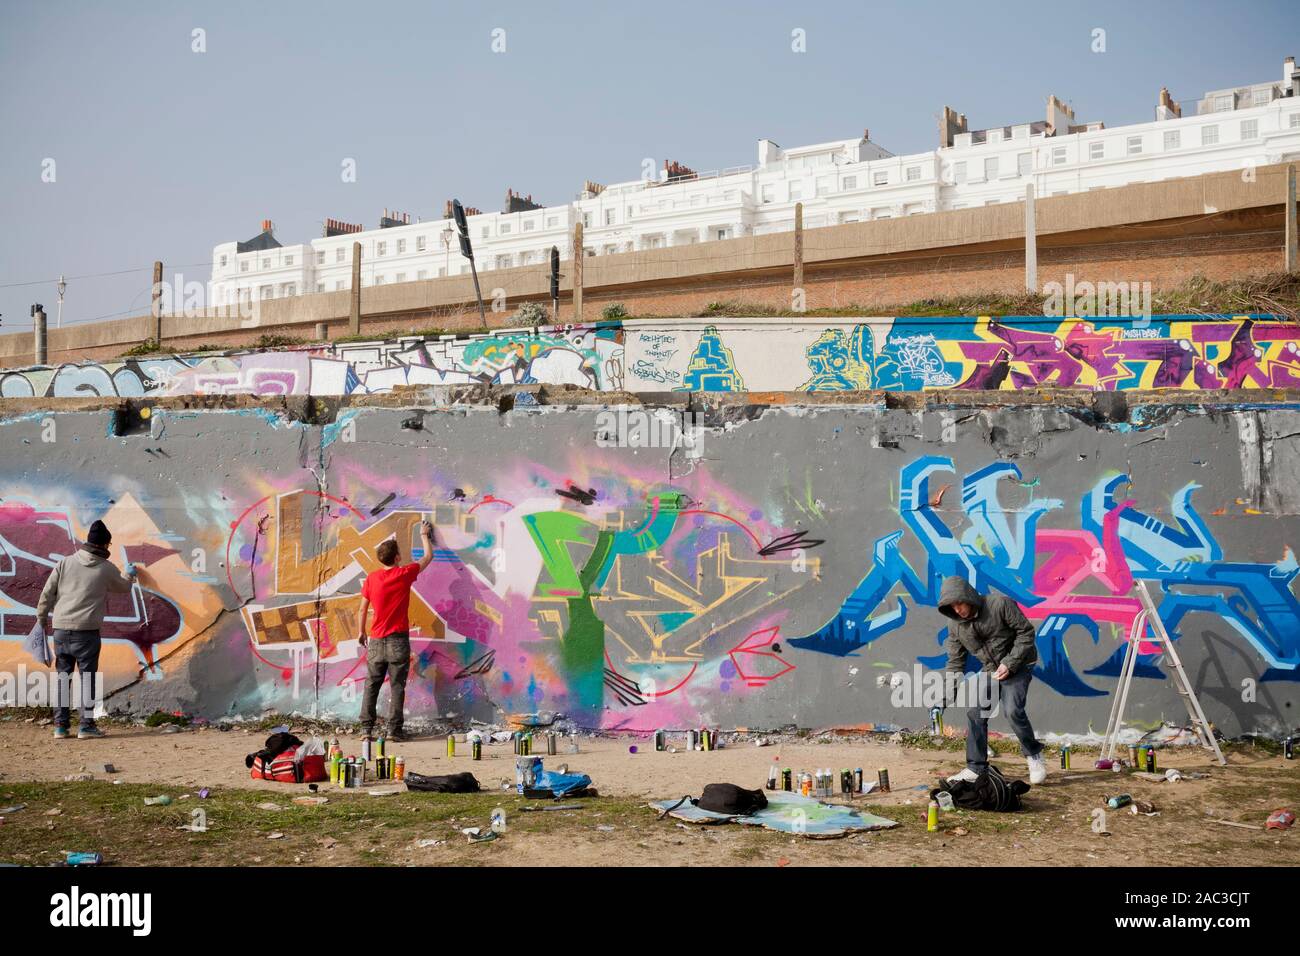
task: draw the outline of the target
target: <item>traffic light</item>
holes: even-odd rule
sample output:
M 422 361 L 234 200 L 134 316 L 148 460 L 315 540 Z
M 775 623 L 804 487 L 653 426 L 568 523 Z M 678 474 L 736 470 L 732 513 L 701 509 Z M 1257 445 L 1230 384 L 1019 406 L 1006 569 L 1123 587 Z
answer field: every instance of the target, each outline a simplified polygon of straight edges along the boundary
M 550 253 L 550 290 L 552 301 L 558 300 L 559 296 L 559 269 L 560 257 L 558 247 L 552 246 Z
M 474 258 L 471 244 L 466 216 L 461 202 L 457 198 L 452 205 L 453 217 L 459 233 L 459 243 L 462 256 L 471 260 Z

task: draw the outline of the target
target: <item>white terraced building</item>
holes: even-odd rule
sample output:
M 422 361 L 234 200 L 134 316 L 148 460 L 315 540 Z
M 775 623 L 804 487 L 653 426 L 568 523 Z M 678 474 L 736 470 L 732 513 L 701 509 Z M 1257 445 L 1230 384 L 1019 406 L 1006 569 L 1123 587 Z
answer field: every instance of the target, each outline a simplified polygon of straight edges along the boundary
M 769 140 L 759 141 L 757 163 L 703 174 L 668 162 L 657 177 L 603 186 L 588 182 L 572 203 L 544 208 L 510 192 L 503 213 L 471 213 L 468 221 L 479 271 L 544 264 L 553 245 L 568 259 L 575 223 L 584 223 L 584 254 L 598 256 L 793 230 L 796 203 L 803 202 L 805 229 L 1024 200 L 1028 184 L 1040 198 L 1237 169 L 1300 159 L 1300 76 L 1293 58 L 1286 59 L 1279 81 L 1209 92 L 1192 108 L 1182 109 L 1162 89 L 1152 122 L 1108 129 L 1100 122 L 1076 124 L 1071 109 L 1051 95 L 1044 120 L 993 129 L 968 131 L 966 117 L 944 107 L 936 150 L 897 157 L 871 141 L 866 131 L 861 138 L 786 149 Z M 298 245 L 280 245 L 268 220 L 253 240 L 216 245 L 208 299 L 211 305 L 350 289 L 353 242 L 362 243 L 362 286 L 426 280 L 469 272 L 449 218 L 421 221 L 386 212 L 380 228 L 371 230 L 329 221 L 326 236 Z

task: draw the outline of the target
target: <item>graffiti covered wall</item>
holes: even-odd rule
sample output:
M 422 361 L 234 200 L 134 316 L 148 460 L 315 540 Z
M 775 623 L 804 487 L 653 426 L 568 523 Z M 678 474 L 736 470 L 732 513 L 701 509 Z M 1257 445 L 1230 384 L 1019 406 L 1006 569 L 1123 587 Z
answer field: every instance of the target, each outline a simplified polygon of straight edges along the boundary
M 434 521 L 437 548 L 412 600 L 413 671 L 406 702 L 412 723 L 552 712 L 601 728 L 923 725 L 924 711 L 893 706 L 888 675 L 940 667 L 945 620 L 933 608 L 940 578 L 953 573 L 1015 598 L 1038 627 L 1039 661 L 1030 712 L 1042 733 L 1103 729 L 1127 628 L 1137 610 L 1134 582 L 1147 581 L 1213 720 L 1229 734 L 1287 730 L 1300 703 L 1300 611 L 1295 588 L 1300 527 L 1300 411 L 1288 406 L 1165 411 L 1144 427 L 1095 428 L 1056 406 L 914 411 L 868 406 L 790 405 L 756 409 L 703 432 L 697 449 L 610 446 L 608 408 L 428 409 L 415 429 L 408 410 L 353 406 L 325 427 L 291 423 L 261 409 L 208 413 L 157 408 L 146 431 L 112 438 L 108 412 L 42 413 L 4 420 L 0 438 L 0 668 L 28 662 L 19 647 L 47 572 L 99 516 L 113 529 L 115 557 L 144 567 L 137 591 L 110 605 L 104 659 L 112 709 L 180 708 L 211 717 L 297 711 L 356 719 L 364 664 L 356 638 L 359 589 L 378 542 L 395 537 L 406 556 L 419 549 L 418 521 Z M 1181 720 L 1181 704 L 1148 645 L 1130 711 L 1136 721 Z
M 403 385 L 516 384 L 564 384 L 611 391 L 787 391 L 1078 388 L 1094 390 L 1264 388 L 1300 387 L 1300 327 L 1266 317 L 1161 316 L 1152 319 L 938 318 L 643 320 L 509 330 L 482 336 L 337 344 L 316 348 L 200 356 L 174 356 L 0 371 L 0 397 L 227 394 L 328 396 L 383 393 Z

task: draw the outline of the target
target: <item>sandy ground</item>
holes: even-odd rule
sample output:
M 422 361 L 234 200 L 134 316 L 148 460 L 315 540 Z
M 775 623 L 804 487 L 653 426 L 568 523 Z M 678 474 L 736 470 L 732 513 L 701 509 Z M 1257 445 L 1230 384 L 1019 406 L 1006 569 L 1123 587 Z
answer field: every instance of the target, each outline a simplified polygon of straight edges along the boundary
M 924 832 L 925 792 L 935 779 L 962 767 L 960 752 L 910 749 L 875 738 L 789 741 L 776 745 L 735 744 L 712 752 L 656 752 L 645 738 L 579 738 L 580 753 L 569 753 L 566 740 L 545 765 L 589 774 L 603 796 L 663 799 L 698 793 L 704 784 L 723 781 L 762 788 L 770 765 L 800 769 L 862 767 L 868 780 L 888 767 L 893 792 L 865 797 L 873 810 L 904 823 L 899 829 L 833 841 L 810 841 L 738 827 L 690 827 L 656 819 L 648 809 L 644 821 L 620 821 L 618 833 L 602 832 L 599 808 L 571 814 L 573 831 L 477 849 L 481 862 L 499 864 L 836 864 L 951 864 L 954 847 L 965 847 L 977 862 L 1088 865 L 1300 865 L 1300 828 L 1285 832 L 1244 829 L 1214 823 L 1219 817 L 1262 825 L 1270 809 L 1300 802 L 1300 762 L 1248 752 L 1233 756 L 1227 769 L 1216 766 L 1207 753 L 1191 747 L 1162 752 L 1168 766 L 1209 773 L 1209 779 L 1161 784 L 1089 769 L 1096 754 L 1075 754 L 1075 771 L 1060 771 L 1054 757 L 1047 783 L 1032 790 L 1021 814 L 977 814 L 968 834 L 956 831 L 957 817 L 945 815 L 944 833 Z M 167 734 L 152 728 L 110 725 L 105 740 L 53 740 L 51 727 L 11 719 L 0 723 L 0 782 L 62 781 L 71 774 L 91 773 L 96 780 L 267 790 L 287 800 L 306 787 L 251 780 L 243 756 L 259 748 L 268 732 L 206 729 Z M 444 738 L 415 740 L 389 749 L 404 756 L 409 770 L 433 774 L 470 770 L 488 791 L 514 781 L 514 756 L 510 743 L 485 745 L 482 761 L 472 761 L 464 744 L 449 760 Z M 1106 835 L 1094 832 L 1091 813 L 1116 791 L 1154 802 L 1161 811 L 1155 818 L 1109 811 Z M 418 851 L 399 846 L 394 862 L 439 863 L 441 850 Z M 1026 779 L 1024 759 L 1007 754 L 994 761 L 1010 776 Z M 322 785 L 332 799 L 367 799 Z M 357 737 L 344 738 L 344 752 L 360 752 Z M 360 862 L 322 858 L 304 851 L 304 862 Z

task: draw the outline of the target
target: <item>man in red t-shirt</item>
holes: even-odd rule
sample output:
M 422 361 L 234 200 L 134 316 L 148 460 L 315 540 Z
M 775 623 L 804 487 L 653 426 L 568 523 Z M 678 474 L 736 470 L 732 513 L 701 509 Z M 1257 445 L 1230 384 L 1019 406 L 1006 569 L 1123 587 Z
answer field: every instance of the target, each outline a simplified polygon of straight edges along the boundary
M 378 694 L 387 675 L 391 682 L 391 697 L 387 739 L 398 741 L 406 739 L 403 730 L 405 687 L 410 665 L 409 621 L 408 617 L 411 589 L 417 577 L 431 562 L 433 551 L 433 526 L 425 520 L 421 530 L 425 552 L 418 563 L 397 566 L 401 551 L 395 540 L 389 539 L 379 543 L 374 554 L 384 567 L 367 575 L 363 584 L 358 639 L 361 645 L 367 648 L 367 677 L 361 711 L 362 736 L 369 738 L 373 735 Z M 366 623 L 372 605 L 376 615 L 367 640 Z

